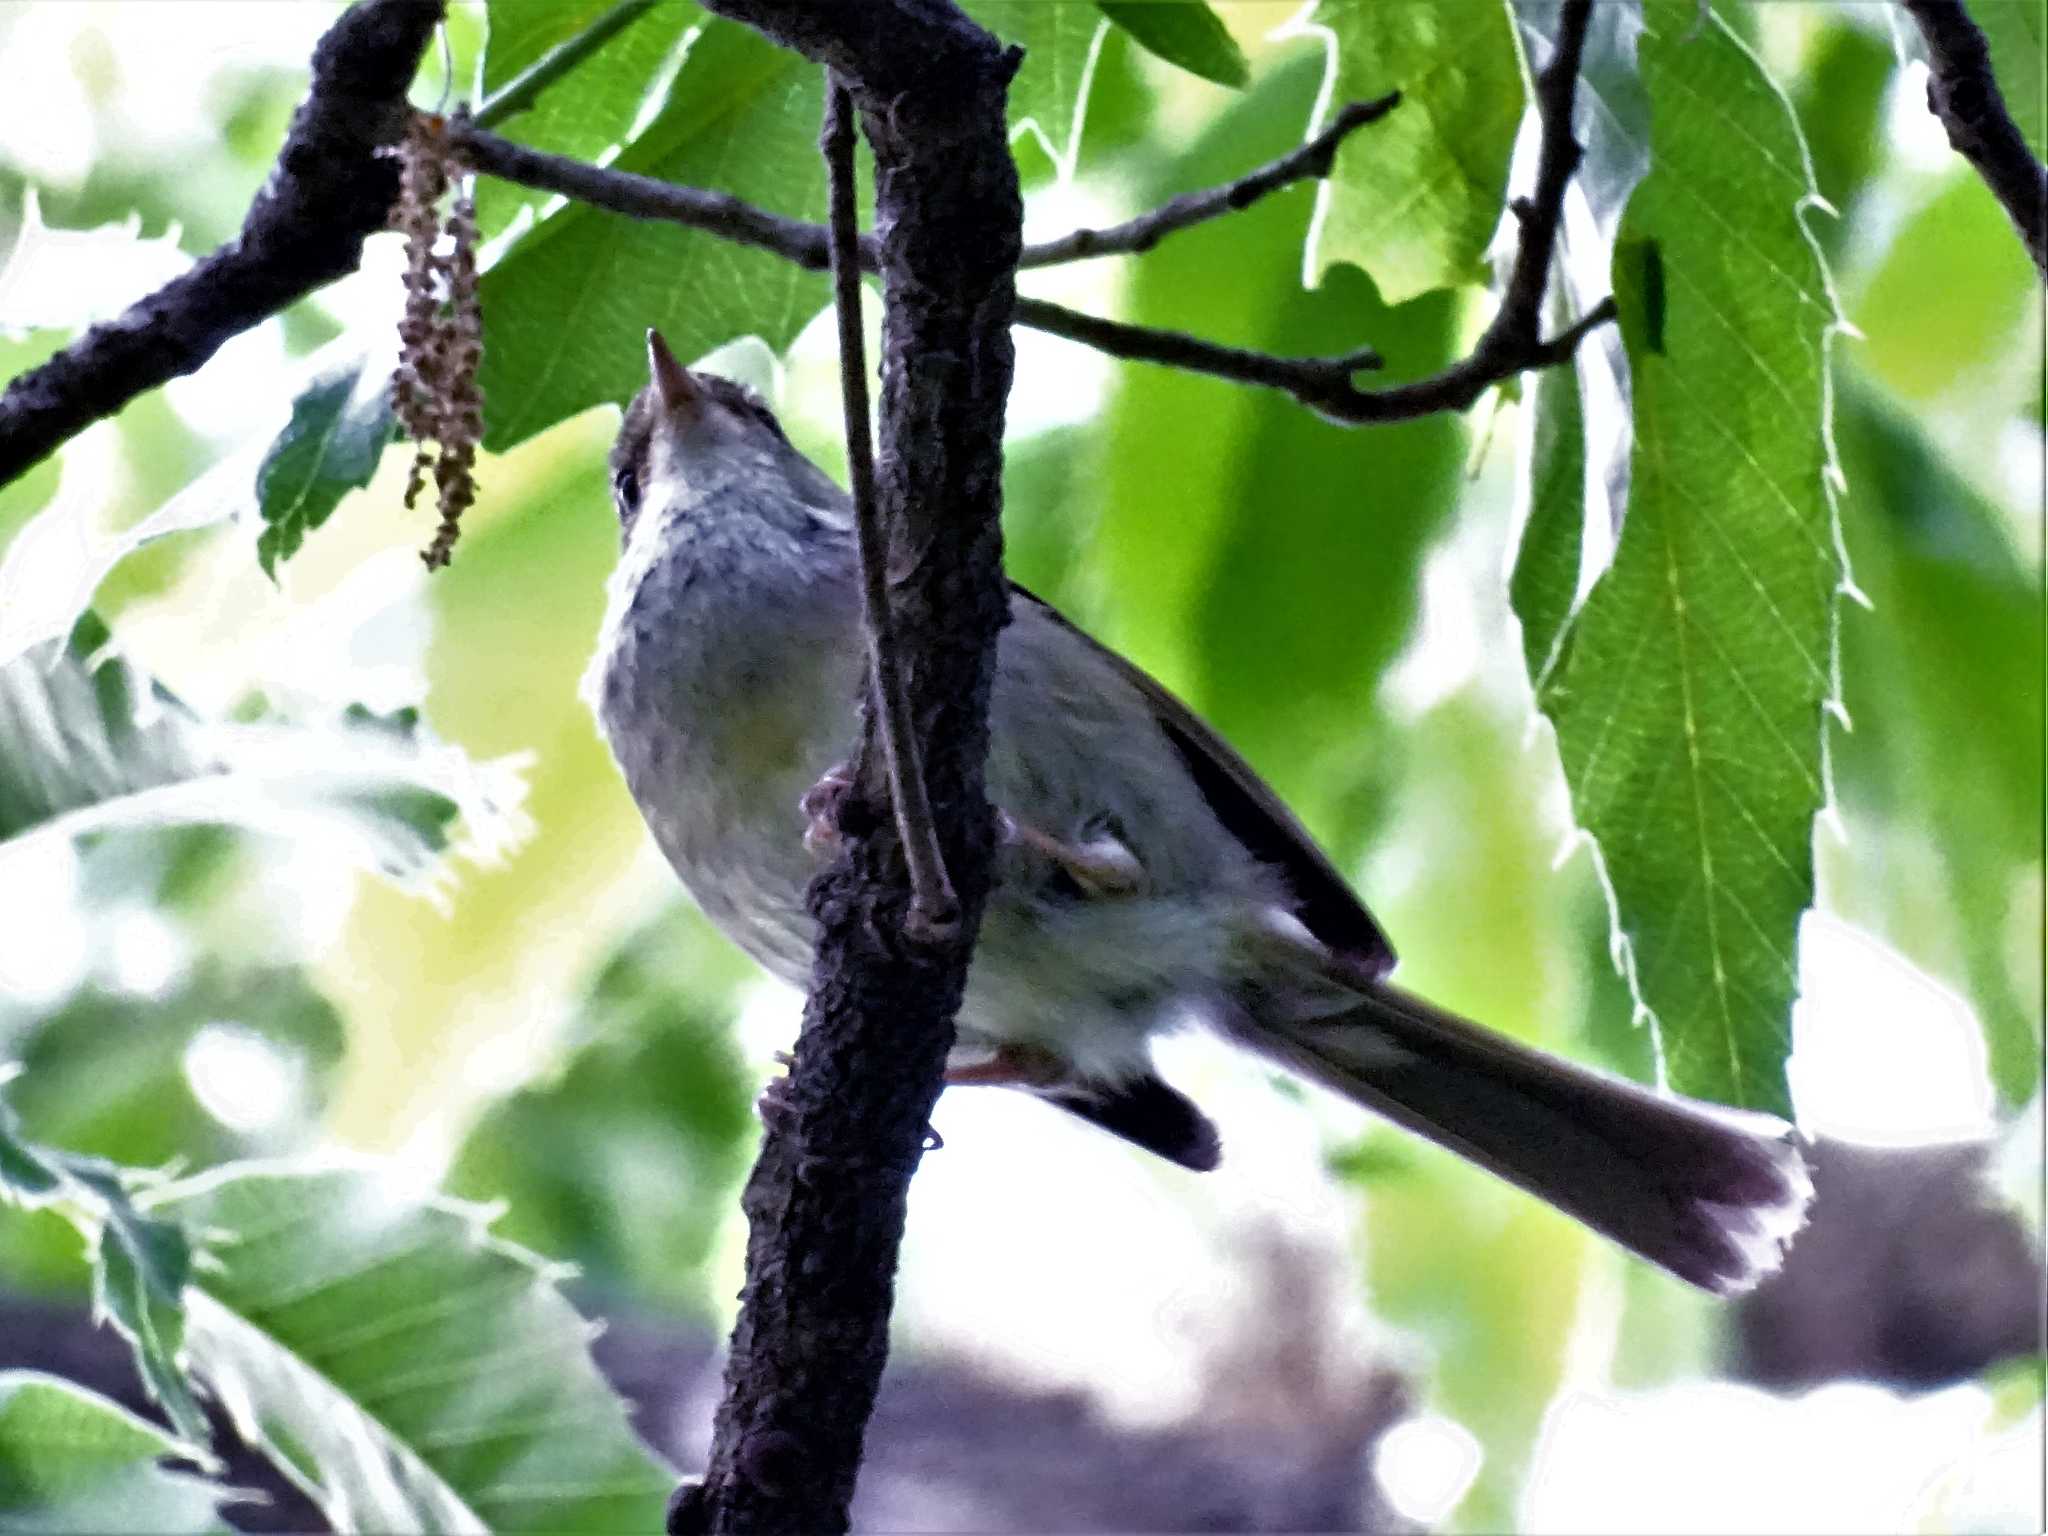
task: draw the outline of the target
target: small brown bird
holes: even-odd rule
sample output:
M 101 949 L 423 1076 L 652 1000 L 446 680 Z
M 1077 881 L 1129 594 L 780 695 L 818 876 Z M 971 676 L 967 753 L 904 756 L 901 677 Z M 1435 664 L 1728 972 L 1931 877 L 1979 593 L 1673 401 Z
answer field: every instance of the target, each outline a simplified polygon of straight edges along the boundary
M 1020 1087 L 1188 1168 L 1211 1169 L 1221 1154 L 1212 1123 L 1152 1069 L 1150 1036 L 1193 1014 L 1235 1041 L 1480 1164 L 1684 1279 L 1719 1293 L 1742 1290 L 1775 1267 L 1811 1196 L 1804 1161 L 1782 1122 L 1667 1096 L 1542 1054 L 1389 984 L 1394 952 L 1372 916 L 1278 798 L 1228 745 L 1160 685 L 1018 588 L 999 642 L 987 783 L 1006 832 L 963 1004 L 948 1081 Z M 629 406 L 611 461 L 625 546 L 587 690 L 630 789 L 659 845 L 706 914 L 769 970 L 801 986 L 814 939 L 803 896 L 818 863 L 808 841 L 833 835 L 815 788 L 854 738 L 865 654 L 850 498 L 789 443 L 770 411 L 743 387 L 682 367 L 650 332 L 651 383 Z

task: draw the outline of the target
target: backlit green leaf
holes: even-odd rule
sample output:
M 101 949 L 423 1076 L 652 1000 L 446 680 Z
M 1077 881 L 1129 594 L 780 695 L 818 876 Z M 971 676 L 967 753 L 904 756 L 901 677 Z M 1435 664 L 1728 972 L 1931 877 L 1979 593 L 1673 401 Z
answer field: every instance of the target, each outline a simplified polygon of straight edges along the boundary
M 256 475 L 258 511 L 264 526 L 256 541 L 259 564 L 274 579 L 277 565 L 296 554 L 306 535 L 323 524 L 347 491 L 367 485 L 396 429 L 388 394 L 388 375 L 373 371 L 365 356 L 317 378 L 294 402 L 290 422 L 271 445 Z
M 686 31 L 705 17 L 691 0 L 657 0 L 539 94 L 532 106 L 494 127 L 502 136 L 555 153 L 594 161 L 627 138 L 654 90 L 661 88 Z M 617 0 L 490 0 L 481 85 L 487 99 L 545 56 L 616 11 Z M 540 202 L 545 195 L 495 178 L 482 177 L 476 193 L 479 225 L 487 236 L 504 228 L 521 205 Z
M 1025 58 L 1009 89 L 1008 106 L 1012 140 L 1027 128 L 1035 134 L 1062 175 L 1072 174 L 1086 99 L 1102 34 L 1108 25 L 1095 7 L 1073 0 L 962 0 L 962 9 L 1005 42 L 1025 47 Z
M 481 375 L 489 448 L 501 451 L 594 404 L 625 401 L 645 383 L 645 330 L 658 326 L 678 355 L 689 361 L 740 335 L 757 334 L 773 348 L 784 347 L 827 300 L 826 280 L 776 256 L 665 223 L 636 220 L 573 203 L 543 220 L 485 275 L 480 288 L 486 335 Z M 722 191 L 783 214 L 815 221 L 823 216 L 824 180 L 816 145 L 821 113 L 820 73 L 815 66 L 734 23 L 712 19 L 693 43 L 661 114 L 620 157 L 617 168 Z
M 56 1376 L 27 1371 L 0 1371 L 0 1532 L 25 1533 L 116 1531 L 141 1536 L 209 1536 L 230 1531 L 218 1508 L 232 1491 L 159 1463 L 185 1454 L 177 1441 L 109 1399 Z
M 1098 0 L 1099 7 L 1113 22 L 1136 38 L 1149 52 L 1204 79 L 1226 86 L 1242 87 L 1251 79 L 1248 62 L 1226 27 L 1204 0 Z
M 1615 560 L 1570 626 L 1538 702 L 1555 723 L 1576 817 L 1599 844 L 1639 997 L 1656 1021 L 1671 1085 L 1695 1095 L 1784 1113 L 1799 919 L 1813 898 L 1812 820 L 1824 801 L 1823 708 L 1834 692 L 1833 595 L 1842 573 L 1828 474 L 1825 343 L 1836 314 L 1823 264 L 1800 219 L 1812 183 L 1793 116 L 1759 64 L 1727 27 L 1686 0 L 1650 5 L 1639 53 L 1652 104 L 1652 168 L 1625 213 L 1613 272 L 1633 383 L 1636 441 L 1627 516 Z
M 113 1325 L 132 1346 L 139 1375 L 188 1447 L 206 1447 L 211 1433 L 184 1370 L 185 1288 L 191 1272 L 191 1252 L 180 1227 L 138 1211 L 132 1196 L 136 1173 L 99 1159 L 32 1144 L 22 1134 L 12 1107 L 0 1102 L 0 1200 L 32 1210 L 54 1207 L 87 1238 L 92 1263 L 94 1311 Z
M 1248 757 L 1342 858 L 1362 833 L 1372 795 L 1397 750 L 1377 703 L 1380 678 L 1408 636 L 1417 610 L 1422 557 L 1457 496 L 1464 430 L 1450 417 L 1360 431 L 1329 426 L 1286 396 L 1144 365 L 1126 365 L 1101 440 L 1114 448 L 1100 475 L 1096 552 L 1109 600 L 1094 617 L 1105 636 L 1190 699 Z M 1128 317 L 1142 323 L 1200 332 L 1231 344 L 1296 353 L 1334 350 L 1370 340 L 1388 355 L 1391 378 L 1430 371 L 1449 356 L 1454 309 L 1447 295 L 1386 307 L 1359 273 L 1344 270 L 1313 292 L 1301 288 L 1299 255 L 1309 199 L 1298 191 L 1277 194 L 1230 221 L 1188 231 L 1147 256 L 1134 275 Z M 1227 179 L 1294 142 L 1315 90 L 1315 60 L 1303 59 L 1263 81 L 1172 167 L 1146 200 Z
M 307 1491 L 338 1531 L 608 1532 L 659 1529 L 672 1475 L 631 1431 L 623 1407 L 588 1357 L 591 1330 L 556 1289 L 557 1275 L 532 1255 L 488 1235 L 479 1210 L 417 1199 L 373 1171 L 294 1172 L 280 1166 L 232 1165 L 151 1197 L 151 1213 L 202 1234 L 208 1262 L 193 1275 L 187 1343 L 194 1369 L 233 1417 L 239 1432 Z
M 480 850 L 488 853 L 516 833 L 517 782 L 504 765 L 482 768 L 428 737 L 409 713 L 380 717 L 358 708 L 320 725 L 206 720 L 126 659 L 108 653 L 105 627 L 89 614 L 66 646 L 46 642 L 0 670 L 0 868 L 34 839 L 72 838 L 130 829 L 215 824 L 304 839 L 402 883 L 420 884 L 436 874 L 459 817 Z
M 1475 283 L 1485 277 L 1481 256 L 1501 218 L 1510 155 L 1525 96 L 1510 16 L 1504 0 L 1449 0 L 1433 5 L 1367 0 L 1320 0 L 1310 24 L 1328 33 L 1335 59 L 1332 106 L 1400 90 L 1403 103 L 1379 123 L 1348 140 L 1337 153 L 1333 175 L 1323 183 L 1307 271 L 1317 279 L 1336 263 L 1351 262 L 1370 274 L 1386 302 L 1397 304 L 1432 289 Z

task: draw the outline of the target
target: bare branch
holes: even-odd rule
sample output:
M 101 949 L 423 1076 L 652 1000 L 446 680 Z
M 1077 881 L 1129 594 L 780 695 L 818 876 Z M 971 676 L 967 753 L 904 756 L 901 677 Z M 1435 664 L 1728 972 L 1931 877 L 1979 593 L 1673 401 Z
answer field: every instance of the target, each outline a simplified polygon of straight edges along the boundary
M 819 144 L 828 166 L 829 225 L 850 489 L 853 499 L 878 726 L 886 758 L 891 798 L 911 880 L 914 935 L 923 939 L 947 936 L 958 924 L 958 901 L 948 877 L 932 819 L 891 610 L 887 576 L 887 545 L 876 503 L 862 326 L 851 96 L 837 77 L 828 74 L 825 117 Z
M 396 163 L 377 152 L 398 137 L 405 119 L 405 95 L 428 39 L 443 13 L 442 0 L 368 0 L 342 14 L 314 48 L 309 93 L 294 118 L 274 169 L 235 238 L 113 320 L 96 325 L 44 364 L 14 379 L 0 398 L 0 485 L 10 481 L 92 423 L 113 414 L 138 395 L 201 367 L 223 343 L 327 283 L 356 269 L 365 237 L 382 227 L 399 182 Z
M 1177 197 L 1146 214 L 1105 230 L 1079 229 L 1059 238 L 1025 247 L 1019 268 L 1035 268 L 1112 254 L 1134 254 L 1149 251 L 1164 238 L 1192 226 L 1249 207 L 1271 193 L 1301 180 L 1329 176 L 1337 147 L 1356 130 L 1383 117 L 1401 101 L 1399 91 L 1368 102 L 1348 104 L 1334 116 L 1329 124 L 1297 149 L 1228 184 Z
M 2039 271 L 2048 279 L 2048 167 L 2035 157 L 2010 114 L 1992 68 L 1987 40 L 1960 0 L 1902 0 L 1925 39 L 1931 68 L 1928 90 L 1928 109 L 1942 121 L 1952 147 L 1970 162 L 2006 210 Z
M 1469 355 L 1428 378 L 1374 390 L 1357 386 L 1355 376 L 1382 363 L 1370 346 L 1327 357 L 1291 358 L 1223 345 L 1190 335 L 1088 315 L 1039 299 L 1019 299 L 1015 321 L 1125 359 L 1150 362 L 1285 392 L 1333 422 L 1349 425 L 1385 423 L 1469 408 L 1485 390 L 1521 372 L 1567 360 L 1585 334 L 1615 317 L 1611 301 L 1601 303 L 1560 334 L 1546 339 L 1540 329 L 1543 296 L 1555 252 L 1565 190 L 1582 156 L 1570 123 L 1590 13 L 1590 0 L 1566 0 L 1554 55 L 1537 80 L 1536 103 L 1541 129 L 1537 182 L 1531 196 L 1514 204 L 1522 231 L 1499 309 Z M 522 148 L 459 123 L 450 123 L 451 141 L 474 168 L 637 217 L 663 219 L 774 252 L 813 270 L 828 264 L 826 232 L 819 226 L 769 213 L 728 196 L 608 170 Z M 1173 233 L 1243 206 L 1304 177 L 1327 174 L 1341 139 L 1394 108 L 1397 96 L 1349 106 L 1301 148 L 1231 183 L 1174 200 L 1150 213 L 1104 231 L 1081 230 L 1024 250 L 1019 265 L 1040 266 L 1105 254 L 1144 251 Z M 871 237 L 859 246 L 863 266 L 873 271 L 879 254 Z
M 1332 357 L 1289 358 L 1221 344 L 1180 332 L 1116 321 L 1076 311 L 1044 300 L 1019 297 L 1016 319 L 1027 326 L 1087 345 L 1114 357 L 1155 363 L 1288 392 L 1309 406 L 1332 412 L 1346 408 L 1359 395 L 1351 380 L 1356 373 L 1382 368 L 1384 359 L 1370 346 Z
M 487 103 L 471 120 L 450 119 L 446 130 L 451 146 L 472 169 L 532 188 L 551 192 L 632 217 L 669 221 L 773 252 L 809 269 L 822 270 L 828 264 L 826 231 L 820 226 L 770 213 L 725 194 L 597 166 L 519 145 L 488 132 Z M 1181 196 L 1146 214 L 1104 230 L 1083 229 L 1024 248 L 1019 269 L 1040 268 L 1104 255 L 1145 253 L 1172 234 L 1252 205 L 1271 193 L 1305 179 L 1328 175 L 1338 145 L 1360 128 L 1383 117 L 1399 103 L 1398 92 L 1344 107 L 1324 130 L 1293 151 L 1228 184 Z M 860 241 L 861 267 L 868 272 L 878 271 L 878 250 L 871 237 Z
M 445 124 L 448 144 L 461 161 L 476 171 L 635 218 L 671 222 L 744 245 L 767 250 L 809 270 L 824 271 L 831 265 L 827 227 L 771 213 L 726 193 L 695 188 L 525 147 L 455 117 Z M 861 241 L 861 266 L 870 272 L 878 269 L 876 245 L 871 238 Z

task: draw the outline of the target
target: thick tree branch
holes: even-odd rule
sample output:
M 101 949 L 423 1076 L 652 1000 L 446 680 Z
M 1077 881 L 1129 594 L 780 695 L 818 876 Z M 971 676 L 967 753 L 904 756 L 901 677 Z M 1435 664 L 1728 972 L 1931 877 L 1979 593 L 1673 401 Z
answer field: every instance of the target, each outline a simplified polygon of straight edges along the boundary
M 0 397 L 0 485 L 10 481 L 94 421 L 110 416 L 136 396 L 201 367 L 223 343 L 315 289 L 357 268 L 364 238 L 382 227 L 397 186 L 397 164 L 377 153 L 401 131 L 407 88 L 443 8 L 441 0 L 368 0 L 342 14 L 314 49 L 309 94 L 297 112 L 270 178 L 254 200 L 237 237 L 112 321 L 98 324 L 41 366 L 15 379 Z
M 936 944 L 903 941 L 911 894 L 887 808 L 857 786 L 840 816 L 845 852 L 809 895 L 818 935 L 811 991 L 792 1069 L 742 1201 L 750 1222 L 747 1272 L 705 1479 L 678 1491 L 670 1529 L 825 1533 L 842 1530 L 883 1361 L 907 1188 L 937 1095 L 988 883 L 994 830 L 983 782 L 996 634 L 1007 616 L 999 527 L 1004 412 L 1014 364 L 1010 336 L 1022 207 L 1005 124 L 1006 91 L 1018 58 L 944 0 L 706 0 L 709 6 L 830 67 L 850 88 L 874 153 L 885 307 L 877 503 L 890 539 L 890 614 L 901 649 L 940 849 L 962 908 L 957 934 Z
M 1931 71 L 1928 89 L 1928 109 L 1941 120 L 1953 148 L 1970 162 L 2006 210 L 2039 271 L 2048 279 L 2048 168 L 2033 155 L 2011 115 L 1995 77 L 1986 39 L 1960 0 L 1902 0 L 1925 39 Z
M 957 926 L 958 908 L 934 827 L 888 590 L 886 537 L 876 500 L 861 313 L 853 111 L 850 94 L 836 77 L 828 77 L 821 147 L 828 169 L 832 270 L 850 490 L 853 499 L 874 694 L 873 710 L 885 754 L 891 802 L 910 877 L 916 938 L 928 940 Z

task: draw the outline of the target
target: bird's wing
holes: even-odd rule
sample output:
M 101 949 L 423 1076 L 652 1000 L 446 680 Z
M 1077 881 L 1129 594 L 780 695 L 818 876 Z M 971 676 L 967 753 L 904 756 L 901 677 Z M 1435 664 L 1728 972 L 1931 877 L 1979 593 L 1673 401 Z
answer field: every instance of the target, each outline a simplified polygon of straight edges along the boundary
M 1375 977 L 1393 969 L 1394 951 L 1374 918 L 1284 803 L 1232 747 L 1156 680 L 1079 629 L 1045 601 L 1012 582 L 1013 600 L 1028 604 L 1099 654 L 1148 701 L 1160 727 L 1183 761 L 1203 797 L 1220 822 L 1263 863 L 1280 872 L 1296 900 L 1295 916 L 1328 949 Z

